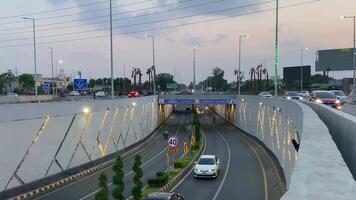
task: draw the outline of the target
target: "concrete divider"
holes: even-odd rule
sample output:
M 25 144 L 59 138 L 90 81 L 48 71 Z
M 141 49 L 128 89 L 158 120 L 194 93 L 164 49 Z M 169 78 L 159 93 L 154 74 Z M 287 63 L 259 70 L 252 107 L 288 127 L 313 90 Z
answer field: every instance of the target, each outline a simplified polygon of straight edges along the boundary
M 60 172 L 103 157 L 133 144 L 144 138 L 158 126 L 160 121 L 164 120 L 172 110 L 172 106 L 158 106 L 156 96 L 131 99 L 70 102 L 59 102 L 24 104 L 16 104 L 0 105 L 0 164 L 1 168 L 0 175 L 0 190 L 8 189 L 17 186 Z
M 49 101 L 53 100 L 53 96 L 51 95 L 38 95 L 37 97 L 33 95 L 34 96 L 0 96 L 0 104 L 15 103 L 21 103 L 32 102 L 45 101 Z
M 356 181 L 356 117 L 325 105 L 315 104 L 308 102 L 304 102 L 308 105 L 315 111 L 327 126 L 332 137 L 342 155 L 354 178 Z
M 283 170 L 285 176 L 287 189 L 288 190 L 282 198 L 286 200 L 313 199 L 355 199 L 356 195 L 356 184 L 351 175 L 349 170 L 344 163 L 340 153 L 332 140 L 329 132 L 326 126 L 310 108 L 302 103 L 291 100 L 287 100 L 276 98 L 266 99 L 250 96 L 242 96 L 237 98 L 237 102 L 236 107 L 222 106 L 215 106 L 215 110 L 222 116 L 231 121 L 238 127 L 263 142 L 274 154 Z

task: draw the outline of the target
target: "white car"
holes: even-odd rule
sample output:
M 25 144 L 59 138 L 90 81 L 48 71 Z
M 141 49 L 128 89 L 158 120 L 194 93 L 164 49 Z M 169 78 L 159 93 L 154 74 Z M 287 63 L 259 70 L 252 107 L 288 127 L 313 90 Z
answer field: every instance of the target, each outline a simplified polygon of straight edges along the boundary
M 311 96 L 310 95 L 309 91 L 301 91 L 300 93 L 299 91 L 299 96 L 303 98 L 303 99 L 307 99 Z
M 272 98 L 272 97 L 271 93 L 267 92 L 261 92 L 259 95 L 259 97 L 264 98 Z
M 99 91 L 95 93 L 95 96 L 100 97 L 105 97 L 106 95 L 107 94 L 103 91 Z
M 216 178 L 218 175 L 220 171 L 220 162 L 216 155 L 202 155 L 199 159 L 195 164 L 194 169 L 194 176 L 195 178 L 206 177 Z
M 331 90 L 331 92 L 335 94 L 337 98 L 340 102 L 341 104 L 345 104 L 349 99 L 349 98 L 345 93 L 344 91 L 340 90 Z
M 70 95 L 73 96 L 80 96 L 80 93 L 77 91 L 71 91 Z

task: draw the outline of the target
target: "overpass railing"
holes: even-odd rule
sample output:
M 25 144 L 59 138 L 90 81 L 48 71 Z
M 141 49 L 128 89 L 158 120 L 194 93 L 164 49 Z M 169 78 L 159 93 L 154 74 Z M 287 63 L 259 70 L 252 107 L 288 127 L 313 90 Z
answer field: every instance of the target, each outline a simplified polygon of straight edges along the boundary
M 62 102 L 58 102 L 35 104 L 22 104 L 0 105 L 0 130 L 1 134 L 0 147 L 0 191 L 8 189 L 28 183 L 32 181 L 52 175 L 97 159 L 118 151 L 143 139 L 156 128 L 160 121 L 162 121 L 170 114 L 172 106 L 158 107 L 156 96 L 142 98 L 98 101 Z

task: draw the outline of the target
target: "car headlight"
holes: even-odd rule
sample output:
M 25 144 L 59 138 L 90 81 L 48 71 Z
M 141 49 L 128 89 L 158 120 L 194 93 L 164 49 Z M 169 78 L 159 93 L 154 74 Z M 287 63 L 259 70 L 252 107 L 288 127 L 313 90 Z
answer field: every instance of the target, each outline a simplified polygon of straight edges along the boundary
M 303 97 L 299 97 L 300 100 L 303 100 Z
M 292 98 L 288 96 L 287 99 L 290 100 Z
M 340 104 L 340 100 L 336 100 L 335 102 L 336 104 Z
M 213 172 L 216 170 L 214 169 L 209 170 L 212 172 Z
M 317 99 L 314 101 L 318 104 L 322 104 L 324 102 L 322 100 L 318 99 Z

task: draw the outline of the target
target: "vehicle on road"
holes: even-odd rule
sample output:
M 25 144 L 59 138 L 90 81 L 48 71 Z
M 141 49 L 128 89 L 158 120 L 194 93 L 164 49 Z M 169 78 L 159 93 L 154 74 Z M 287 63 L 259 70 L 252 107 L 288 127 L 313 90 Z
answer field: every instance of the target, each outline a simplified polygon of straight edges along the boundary
M 298 92 L 294 91 L 287 91 L 283 97 L 284 98 L 289 100 L 293 99 L 295 100 L 299 100 L 303 99 L 299 94 Z
M 331 90 L 331 92 L 335 94 L 338 100 L 340 100 L 340 103 L 343 104 L 344 104 L 348 101 L 349 97 L 346 95 L 344 91 L 340 90 Z
M 216 155 L 202 155 L 199 159 L 195 164 L 194 169 L 194 177 L 197 178 L 202 178 L 207 177 L 216 178 L 218 175 L 220 171 L 220 162 Z
M 310 95 L 309 91 L 307 91 L 303 90 L 305 91 L 300 91 L 299 94 L 299 96 L 303 98 L 303 99 L 307 99 L 311 96 Z
M 133 98 L 140 97 L 140 94 L 136 91 L 131 91 L 129 92 L 128 93 L 128 98 Z
M 9 92 L 8 91 L 7 96 L 15 96 L 15 97 L 19 95 L 17 93 Z
M 144 200 L 184 200 L 184 198 L 181 194 L 175 193 L 170 193 L 158 192 L 154 192 L 156 193 L 152 193 L 147 196 Z
M 80 96 L 80 93 L 77 91 L 71 91 L 70 94 L 70 96 Z
M 144 94 L 144 96 L 150 96 L 155 95 L 154 91 L 146 91 Z M 156 91 L 156 96 L 158 94 Z
M 107 96 L 105 92 L 103 91 L 99 91 L 95 93 L 95 96 L 99 97 L 103 97 Z
M 169 135 L 169 132 L 166 130 L 162 132 L 162 134 L 165 140 L 167 140 Z
M 341 103 L 339 99 L 337 99 L 337 96 L 333 93 L 329 91 L 324 91 L 320 90 L 318 91 L 313 91 L 310 96 L 310 101 L 319 104 L 323 104 L 328 105 L 332 107 L 337 109 L 341 109 Z
M 199 114 L 203 114 L 204 112 L 203 108 L 197 108 L 197 113 Z
M 269 92 L 261 92 L 258 96 L 262 98 L 272 98 L 272 94 Z

